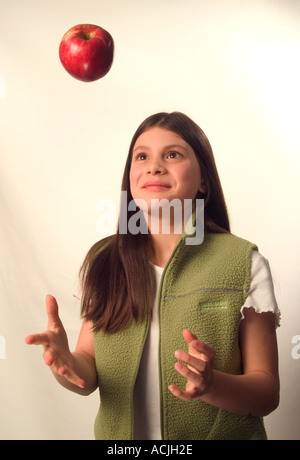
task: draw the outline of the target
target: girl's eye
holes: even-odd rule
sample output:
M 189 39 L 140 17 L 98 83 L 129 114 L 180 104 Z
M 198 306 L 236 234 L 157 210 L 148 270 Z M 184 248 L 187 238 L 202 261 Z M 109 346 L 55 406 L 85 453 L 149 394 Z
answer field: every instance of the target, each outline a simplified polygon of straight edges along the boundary
M 176 152 L 171 152 L 168 154 L 168 158 L 174 159 L 176 158 L 180 158 L 182 155 L 180 153 Z
M 138 154 L 136 158 L 138 161 L 145 160 L 147 159 L 147 155 L 145 153 L 142 153 Z

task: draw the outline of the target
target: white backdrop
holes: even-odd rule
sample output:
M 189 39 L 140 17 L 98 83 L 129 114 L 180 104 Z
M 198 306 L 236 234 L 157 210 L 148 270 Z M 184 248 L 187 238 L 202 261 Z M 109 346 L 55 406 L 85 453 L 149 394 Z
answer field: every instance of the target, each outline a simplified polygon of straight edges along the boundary
M 68 392 L 58 385 L 42 361 L 42 349 L 25 345 L 25 335 L 44 330 L 47 322 L 44 302 L 45 294 L 50 293 L 57 297 L 71 346 L 75 346 L 80 325 L 79 304 L 73 296 L 79 267 L 89 247 L 101 237 L 101 210 L 98 206 L 102 199 L 118 200 L 121 178 L 130 140 L 136 128 L 145 117 L 159 111 L 184 111 L 204 129 L 213 147 L 231 218 L 233 232 L 256 243 L 271 265 L 278 302 L 282 312 L 282 325 L 278 332 L 282 391 L 280 407 L 265 420 L 270 439 L 300 439 L 300 351 L 297 345 L 300 340 L 299 200 L 300 146 L 299 134 L 300 80 L 300 0 L 93 0 L 0 0 L 0 268 L 0 439 L 93 439 L 93 425 L 98 406 L 98 393 L 84 398 Z M 79 23 L 95 23 L 108 30 L 115 40 L 115 60 L 110 73 L 98 82 L 86 84 L 69 77 L 59 62 L 58 48 L 61 37 L 69 28 Z

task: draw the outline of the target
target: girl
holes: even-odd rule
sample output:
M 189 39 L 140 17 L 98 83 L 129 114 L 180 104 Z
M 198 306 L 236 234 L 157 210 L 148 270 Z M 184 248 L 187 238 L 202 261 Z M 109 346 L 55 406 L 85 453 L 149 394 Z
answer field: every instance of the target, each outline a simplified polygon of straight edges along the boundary
M 44 360 L 60 384 L 72 391 L 86 396 L 99 387 L 101 402 L 95 425 L 95 439 L 267 439 L 262 418 L 273 411 L 279 403 L 279 385 L 276 328 L 279 318 L 268 262 L 259 254 L 256 246 L 231 234 L 226 206 L 211 147 L 204 133 L 193 121 L 183 114 L 176 113 L 159 113 L 148 118 L 140 126 L 132 139 L 123 177 L 122 191 L 127 192 L 127 202 L 121 206 L 120 219 L 127 218 L 127 224 L 132 216 L 130 202 L 143 203 L 148 232 L 119 232 L 94 244 L 88 253 L 81 269 L 83 322 L 75 353 L 69 350 L 67 336 L 58 314 L 58 306 L 53 296 L 47 296 L 48 330 L 43 333 L 26 337 L 27 344 L 41 344 L 44 348 Z M 169 232 L 153 231 L 152 214 L 157 216 L 162 225 L 162 211 L 154 213 L 153 203 L 165 198 L 165 202 L 192 200 L 194 210 L 198 198 L 204 199 L 204 238 L 201 244 L 188 244 L 183 219 L 180 234 L 175 229 L 174 211 L 170 213 Z M 195 220 L 194 211 L 190 217 Z

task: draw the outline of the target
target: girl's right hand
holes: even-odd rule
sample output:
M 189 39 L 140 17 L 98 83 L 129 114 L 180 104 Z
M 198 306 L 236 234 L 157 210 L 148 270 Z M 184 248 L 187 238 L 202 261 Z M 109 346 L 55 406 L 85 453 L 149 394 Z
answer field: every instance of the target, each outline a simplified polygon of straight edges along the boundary
M 46 307 L 48 318 L 48 326 L 46 331 L 40 334 L 34 334 L 26 337 L 25 342 L 30 345 L 42 345 L 44 350 L 43 358 L 46 365 L 50 367 L 55 376 L 59 379 L 64 378 L 70 383 L 84 389 L 85 383 L 74 371 L 74 358 L 69 348 L 67 335 L 59 316 L 58 311 L 58 305 L 56 300 L 53 296 L 49 295 L 46 298 Z

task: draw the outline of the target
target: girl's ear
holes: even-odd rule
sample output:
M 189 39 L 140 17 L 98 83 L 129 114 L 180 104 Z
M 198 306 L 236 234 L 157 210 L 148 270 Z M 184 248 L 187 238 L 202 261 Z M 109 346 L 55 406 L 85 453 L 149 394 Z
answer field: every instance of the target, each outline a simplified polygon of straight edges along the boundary
M 207 193 L 207 189 L 204 183 L 205 182 L 202 182 L 199 188 L 199 192 L 202 193 L 206 194 Z

